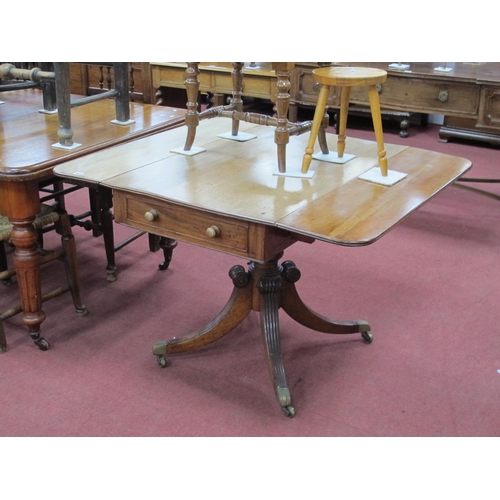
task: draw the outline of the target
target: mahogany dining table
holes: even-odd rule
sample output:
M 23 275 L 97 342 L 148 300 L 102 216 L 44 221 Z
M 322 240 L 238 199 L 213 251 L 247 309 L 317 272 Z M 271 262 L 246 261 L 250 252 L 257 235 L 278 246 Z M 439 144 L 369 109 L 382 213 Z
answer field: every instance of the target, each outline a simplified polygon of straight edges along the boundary
M 130 103 L 131 124 L 123 125 L 111 123 L 116 117 L 114 99 L 105 99 L 74 108 L 71 113 L 71 121 L 75 142 L 80 145 L 72 149 L 62 149 L 54 146 L 59 141 L 58 132 L 59 124 L 57 114 L 42 113 L 42 91 L 38 89 L 24 89 L 2 92 L 0 108 L 0 213 L 7 217 L 12 225 L 11 241 L 14 246 L 14 261 L 21 300 L 22 321 L 27 327 L 32 339 L 37 342 L 41 337 L 41 324 L 45 318 L 42 306 L 39 257 L 36 246 L 37 233 L 32 224 L 41 207 L 39 185 L 55 179 L 53 172 L 54 167 L 72 159 L 78 158 L 178 126 L 184 123 L 184 110 L 138 103 Z

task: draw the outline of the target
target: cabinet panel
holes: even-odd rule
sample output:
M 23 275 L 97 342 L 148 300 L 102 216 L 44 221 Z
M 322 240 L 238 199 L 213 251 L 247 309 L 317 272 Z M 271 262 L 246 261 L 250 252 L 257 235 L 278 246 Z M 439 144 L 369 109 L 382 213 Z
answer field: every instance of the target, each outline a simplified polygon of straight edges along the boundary
M 416 78 L 401 78 L 389 76 L 386 82 L 381 86 L 380 99 L 381 106 L 396 109 L 431 113 L 446 114 L 450 111 L 456 115 L 477 115 L 479 104 L 479 87 L 474 84 L 456 84 L 446 81 L 428 81 Z M 368 103 L 367 88 L 357 87 L 351 90 L 351 101 L 361 104 Z
M 482 95 L 478 121 L 477 126 L 481 128 L 493 129 L 500 133 L 500 88 L 493 88 L 487 87 L 482 89 Z

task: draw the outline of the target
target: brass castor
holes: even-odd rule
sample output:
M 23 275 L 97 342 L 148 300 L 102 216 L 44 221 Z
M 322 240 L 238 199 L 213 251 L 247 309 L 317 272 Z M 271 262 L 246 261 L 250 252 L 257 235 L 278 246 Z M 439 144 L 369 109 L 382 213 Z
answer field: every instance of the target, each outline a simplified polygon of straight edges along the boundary
M 165 355 L 158 355 L 157 357 L 157 361 L 159 365 L 161 368 L 165 368 L 167 366 L 167 362 L 166 357 Z
M 47 351 L 50 347 L 50 344 L 44 338 L 40 337 L 39 339 L 35 340 L 34 341 L 35 345 L 38 346 L 39 349 L 43 351 Z
M 373 335 L 369 332 L 368 332 L 364 331 L 366 332 L 361 332 L 362 337 L 365 342 L 365 343 L 369 344 L 373 342 Z

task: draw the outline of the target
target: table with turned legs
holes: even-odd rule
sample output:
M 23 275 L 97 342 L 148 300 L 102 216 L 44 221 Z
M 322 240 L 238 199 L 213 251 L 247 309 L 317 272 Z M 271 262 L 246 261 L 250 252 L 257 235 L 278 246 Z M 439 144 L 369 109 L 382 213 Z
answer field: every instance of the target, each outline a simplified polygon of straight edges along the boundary
M 42 307 L 39 255 L 36 246 L 38 234 L 32 224 L 40 210 L 40 185 L 55 179 L 53 168 L 73 158 L 80 158 L 97 151 L 178 126 L 183 122 L 184 110 L 132 103 L 129 107 L 133 123 L 125 125 L 111 124 L 116 115 L 114 101 L 108 99 L 76 108 L 72 113 L 72 125 L 75 139 L 80 145 L 71 150 L 52 147 L 58 140 L 59 124 L 57 114 L 48 114 L 37 112 L 42 104 L 42 93 L 36 89 L 2 92 L 3 103 L 0 108 L 0 213 L 8 218 L 13 227 L 11 241 L 15 248 L 14 257 L 22 308 L 22 321 L 27 327 L 31 337 L 40 350 L 47 350 L 48 344 L 41 335 L 41 324 L 46 319 Z

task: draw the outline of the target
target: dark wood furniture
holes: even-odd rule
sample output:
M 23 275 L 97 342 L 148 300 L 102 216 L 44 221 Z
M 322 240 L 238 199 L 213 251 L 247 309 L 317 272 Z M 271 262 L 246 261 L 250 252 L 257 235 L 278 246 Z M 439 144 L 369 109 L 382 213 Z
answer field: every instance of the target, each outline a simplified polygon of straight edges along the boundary
M 16 110 L 12 103 L 10 92 L 6 92 L 1 95 L 6 104 L 0 104 L 0 213 L 8 217 L 13 226 L 11 241 L 15 245 L 14 260 L 17 273 L 21 278 L 18 282 L 21 296 L 22 320 L 33 338 L 40 338 L 41 323 L 45 320 L 40 291 L 40 277 L 39 258 L 36 246 L 38 235 L 32 224 L 40 210 L 39 184 L 51 182 L 54 178 L 53 167 L 65 161 L 174 127 L 183 122 L 184 112 L 168 108 L 136 104 L 130 104 L 130 113 L 133 123 L 123 126 L 109 123 L 116 118 L 115 103 L 109 99 L 88 104 L 74 109 L 71 116 L 74 137 L 82 146 L 69 150 L 51 147 L 58 141 L 58 116 L 28 111 L 24 106 L 22 111 Z M 23 90 L 21 95 L 15 94 L 14 98 L 24 102 L 27 98 L 26 92 L 40 92 L 36 90 Z M 102 218 L 112 223 L 112 213 L 105 213 Z M 36 99 L 41 102 L 41 97 L 39 93 Z
M 71 92 L 77 95 L 84 95 L 89 96 L 98 94 L 114 88 L 115 84 L 115 74 L 113 68 L 113 63 L 100 62 L 87 62 L 83 63 L 70 63 L 70 70 Z M 152 89 L 151 72 L 149 63 L 145 62 L 128 62 L 128 74 L 129 92 L 130 100 L 134 102 L 141 102 L 147 104 L 154 104 L 154 93 Z
M 84 316 L 88 312 L 86 306 L 82 303 L 80 293 L 78 266 L 75 241 L 72 233 L 69 215 L 62 207 L 55 203 L 53 204 L 42 204 L 41 210 L 33 223 L 34 228 L 39 232 L 42 243 L 39 248 L 39 264 L 44 264 L 57 259 L 64 261 L 66 273 L 66 281 L 63 285 L 46 292 L 42 294 L 42 302 L 56 297 L 68 291 L 71 293 L 77 315 Z M 9 243 L 12 227 L 7 217 L 0 215 L 0 280 L 5 284 L 11 284 L 11 278 L 17 274 L 16 269 L 8 266 L 4 243 Z M 61 237 L 61 249 L 48 249 L 43 246 L 42 232 L 46 226 L 52 226 Z M 22 312 L 20 304 L 0 312 L 0 353 L 7 351 L 7 343 L 2 321 Z M 49 344 L 43 337 L 36 335 L 33 339 L 35 343 L 41 350 L 49 349 Z
M 180 128 L 92 154 L 89 158 L 70 161 L 56 167 L 55 172 L 65 178 L 78 177 L 102 184 L 114 192 L 116 220 L 127 225 L 249 260 L 248 270 L 238 264 L 228 272 L 235 287 L 228 303 L 211 323 L 191 334 L 156 343 L 153 352 L 161 366 L 166 366 L 167 356 L 197 349 L 226 335 L 252 311 L 259 312 L 263 340 L 271 377 L 279 405 L 288 417 L 294 414 L 281 355 L 278 312 L 281 308 L 299 323 L 318 331 L 336 334 L 359 333 L 368 343 L 372 340 L 369 324 L 364 320 L 336 321 L 319 315 L 306 306 L 297 293 L 295 285 L 301 273 L 292 261 L 279 262 L 285 249 L 298 242 L 312 243 L 317 240 L 348 246 L 368 245 L 374 242 L 471 167 L 471 161 L 405 146 L 385 145 L 390 167 L 408 173 L 406 178 L 390 187 L 360 180 L 359 175 L 377 164 L 376 145 L 368 141 L 349 139 L 350 148 L 358 157 L 342 166 L 318 162 L 312 164 L 313 178 L 305 179 L 275 172 L 275 153 L 273 128 L 240 123 L 242 130 L 256 134 L 257 138 L 244 143 L 219 138 L 218 134 L 227 130 L 227 120 L 204 120 L 198 127 L 196 143 L 208 152 L 189 157 L 170 152 L 158 146 L 168 144 L 171 150 L 185 144 L 186 128 Z M 296 162 L 300 166 L 308 137 L 292 137 L 287 149 L 289 164 Z M 335 136 L 327 135 L 328 141 L 337 141 Z

